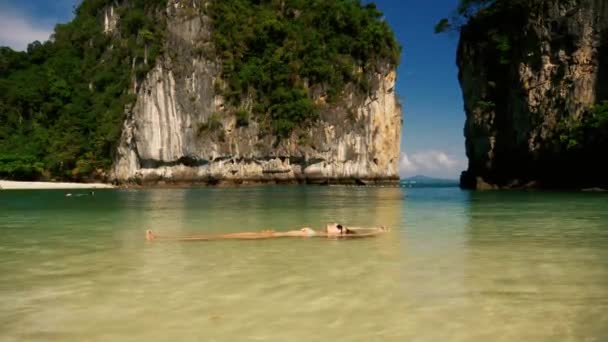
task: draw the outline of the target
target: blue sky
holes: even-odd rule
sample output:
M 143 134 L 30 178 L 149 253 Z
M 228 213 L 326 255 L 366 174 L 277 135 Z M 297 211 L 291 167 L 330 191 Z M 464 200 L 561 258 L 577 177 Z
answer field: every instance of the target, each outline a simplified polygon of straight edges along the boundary
M 421 174 L 432 176 L 456 178 L 466 166 L 463 135 L 464 117 L 461 91 L 457 79 L 457 68 L 455 64 L 455 55 L 458 39 L 457 34 L 445 34 L 437 35 L 433 33 L 434 24 L 441 18 L 447 16 L 456 8 L 458 0 L 376 0 L 374 1 L 385 14 L 386 19 L 394 30 L 403 48 L 402 62 L 398 74 L 397 89 L 403 104 L 404 125 L 402 141 L 402 154 L 400 169 L 402 176 Z M 0 0 L 0 45 L 7 45 L 17 49 L 24 49 L 30 41 L 47 39 L 56 23 L 70 20 L 75 4 L 80 0 L 27 0 L 23 1 L 7 0 Z

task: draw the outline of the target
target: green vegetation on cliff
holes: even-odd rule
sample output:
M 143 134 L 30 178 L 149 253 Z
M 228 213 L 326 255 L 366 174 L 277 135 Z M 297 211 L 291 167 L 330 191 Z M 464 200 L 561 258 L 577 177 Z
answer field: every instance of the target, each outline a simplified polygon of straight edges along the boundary
M 0 48 L 0 178 L 27 179 L 51 178 L 68 179 L 84 179 L 95 174 L 97 170 L 107 170 L 111 164 L 113 155 L 121 130 L 126 106 L 134 101 L 134 96 L 129 94 L 131 83 L 138 77 L 142 77 L 154 63 L 161 50 L 163 27 L 150 15 L 162 1 L 136 0 L 119 10 L 120 20 L 115 34 L 107 35 L 103 33 L 101 9 L 115 1 L 105 0 L 85 0 L 76 11 L 75 18 L 71 23 L 57 25 L 51 41 L 43 43 L 35 42 L 29 45 L 27 52 L 15 52 L 8 48 Z
M 584 149 L 588 149 L 594 151 L 605 151 L 605 147 L 608 146 L 608 101 L 604 101 L 591 109 L 580 119 L 575 120 L 571 119 L 563 123 L 562 127 L 563 133 L 560 137 L 561 141 L 570 152 L 578 153 Z
M 506 13 L 511 13 L 516 16 L 521 16 L 515 10 L 529 7 L 534 2 L 531 0 L 460 0 L 457 8 L 450 18 L 443 18 L 434 26 L 435 33 L 442 33 L 454 30 L 459 31 L 473 20 L 480 20 L 489 19 L 491 22 L 493 16 Z M 487 31 L 478 33 L 487 35 L 488 48 L 492 51 L 487 52 L 495 54 L 499 64 L 506 65 L 510 63 L 509 53 L 513 44 L 508 35 L 501 31 L 501 27 L 497 26 L 487 28 Z
M 448 18 L 442 18 L 435 26 L 435 33 L 442 33 L 451 30 L 459 30 L 473 19 L 478 19 L 484 17 L 489 17 L 493 15 L 507 12 L 518 7 L 528 7 L 541 1 L 535 0 L 460 0 L 457 7 L 452 15 Z
M 316 118 L 317 112 L 311 95 L 314 90 L 326 94 L 330 102 L 339 97 L 346 84 L 351 83 L 357 84 L 363 92 L 369 91 L 368 74 L 375 71 L 380 64 L 387 64 L 393 67 L 399 62 L 400 47 L 387 23 L 382 20 L 382 14 L 373 3 L 363 5 L 357 0 L 290 0 L 280 1 L 235 0 L 231 1 L 213 1 L 209 10 L 214 24 L 213 38 L 220 58 L 223 64 L 223 77 L 227 82 L 224 93 L 233 106 L 240 106 L 242 99 L 251 99 L 254 103 L 249 110 L 275 134 L 285 138 L 295 127 Z
M 134 89 L 163 54 L 166 31 L 165 8 L 168 0 L 84 0 L 75 12 L 75 20 L 57 26 L 50 42 L 31 44 L 26 52 L 17 52 L 7 48 L 0 48 L 0 178 L 23 179 L 66 179 L 81 180 L 101 177 L 110 167 L 122 129 L 125 113 L 135 100 Z M 379 10 L 372 4 L 363 5 L 357 0 L 283 0 L 241 0 L 225 1 L 213 0 L 205 7 L 213 22 L 216 53 L 223 66 L 223 85 L 216 85 L 236 109 L 239 126 L 247 126 L 250 112 L 266 131 L 285 138 L 294 128 L 314 120 L 319 114 L 312 94 L 327 94 L 329 102 L 339 97 L 346 84 L 356 84 L 364 91 L 370 91 L 367 75 L 383 64 L 393 66 L 398 63 L 400 48 Z M 116 29 L 108 34 L 103 32 L 104 12 L 110 5 L 118 6 L 116 10 L 118 21 Z

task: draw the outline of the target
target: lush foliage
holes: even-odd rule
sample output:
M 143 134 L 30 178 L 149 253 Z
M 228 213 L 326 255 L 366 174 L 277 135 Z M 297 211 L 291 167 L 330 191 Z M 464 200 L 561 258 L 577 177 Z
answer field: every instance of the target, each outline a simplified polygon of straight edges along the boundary
M 132 0 L 121 2 L 110 0 L 84 0 L 76 10 L 75 19 L 67 24 L 57 26 L 52 39 L 46 43 L 33 42 L 24 53 L 0 47 L 0 177 L 19 179 L 82 179 L 99 176 L 111 166 L 126 111 L 135 99 L 133 85 L 138 83 L 155 64 L 156 57 L 161 54 L 166 31 L 162 12 L 168 0 Z M 400 49 L 389 27 L 373 4 L 363 5 L 357 0 L 240 0 L 224 1 L 214 0 L 206 7 L 214 22 L 214 38 L 217 56 L 222 61 L 224 82 L 215 86 L 233 103 L 238 127 L 248 126 L 250 118 L 258 120 L 267 131 L 285 137 L 296 127 L 318 116 L 311 92 L 325 93 L 330 100 L 338 97 L 346 83 L 355 83 L 365 90 L 369 88 L 366 73 L 383 64 L 397 65 Z M 118 9 L 118 27 L 110 34 L 104 34 L 102 10 L 108 6 L 121 3 Z M 221 124 L 217 114 L 211 122 L 199 128 L 199 134 L 216 134 Z
M 367 72 L 375 70 L 382 63 L 395 65 L 399 62 L 400 48 L 390 28 L 382 19 L 382 14 L 373 3 L 363 5 L 357 0 L 235 0 L 231 1 L 213 1 L 209 10 L 214 26 L 213 36 L 218 53 L 223 65 L 223 76 L 227 85 L 221 89 L 229 101 L 236 107 L 240 107 L 244 99 L 252 100 L 253 104 L 248 110 L 270 131 L 282 137 L 286 136 L 296 127 L 314 119 L 318 114 L 311 95 L 314 88 L 326 94 L 329 101 L 338 98 L 347 83 L 357 83 L 364 92 L 369 90 Z M 241 124 L 245 122 L 242 108 L 239 113 Z
M 608 144 L 608 101 L 604 101 L 591 109 L 582 119 L 579 119 L 566 121 L 563 128 L 564 132 L 560 137 L 563 144 L 571 151 L 578 151 L 584 148 L 590 150 L 603 152 Z
M 531 0 L 460 0 L 459 4 L 451 18 L 442 18 L 435 26 L 435 33 L 442 33 L 454 30 L 460 30 L 474 19 L 478 19 L 489 18 L 492 23 L 492 15 L 508 13 L 514 9 L 523 6 L 530 6 Z M 502 33 L 497 23 L 493 22 L 485 33 L 492 49 L 495 50 L 499 64 L 505 65 L 510 63 L 509 54 L 512 47 L 512 42 L 507 34 Z M 515 16 L 520 14 L 511 14 Z
M 50 178 L 81 179 L 109 168 L 121 130 L 125 109 L 134 99 L 128 92 L 133 79 L 146 73 L 160 52 L 160 44 L 154 41 L 162 41 L 163 26 L 155 22 L 151 13 L 162 1 L 139 0 L 130 2 L 130 7 L 122 8 L 119 14 L 123 19 L 119 23 L 118 31 L 111 35 L 104 34 L 99 15 L 104 6 L 115 2 L 110 0 L 86 0 L 77 8 L 74 21 L 56 27 L 52 40 L 43 44 L 38 42 L 31 43 L 26 52 L 15 52 L 8 48 L 0 48 L 0 177 L 25 179 Z
M 519 4 L 527 0 L 460 0 L 456 9 L 450 18 L 443 18 L 435 25 L 435 33 L 442 33 L 454 29 L 458 30 L 469 22 L 473 18 L 481 14 L 491 14 Z

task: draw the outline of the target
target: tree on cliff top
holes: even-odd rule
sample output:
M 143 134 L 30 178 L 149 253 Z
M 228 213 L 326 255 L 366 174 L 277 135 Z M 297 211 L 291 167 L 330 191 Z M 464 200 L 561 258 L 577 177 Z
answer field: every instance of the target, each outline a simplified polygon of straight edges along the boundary
M 498 0 L 460 0 L 460 1 L 454 13 L 450 18 L 442 18 L 435 26 L 435 33 L 442 33 L 450 30 L 459 29 L 467 23 L 469 19 L 481 10 L 486 8 L 496 2 Z
M 477 18 L 481 15 L 491 15 L 523 5 L 528 5 L 538 0 L 460 0 L 457 7 L 452 15 L 448 18 L 443 18 L 434 26 L 435 33 L 442 33 L 453 30 L 457 31 L 469 23 L 471 19 Z

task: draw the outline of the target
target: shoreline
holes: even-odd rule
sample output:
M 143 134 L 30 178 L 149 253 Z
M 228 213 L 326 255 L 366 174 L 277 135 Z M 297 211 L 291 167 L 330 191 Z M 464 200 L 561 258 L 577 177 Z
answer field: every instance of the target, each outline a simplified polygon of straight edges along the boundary
M 75 190 L 80 189 L 84 190 L 95 189 L 113 189 L 117 187 L 110 184 L 100 183 L 82 183 L 60 182 L 39 182 L 17 181 L 12 181 L 0 180 L 0 190 Z
M 279 180 L 249 179 L 239 180 L 229 179 L 211 180 L 194 180 L 190 181 L 182 180 L 168 180 L 152 181 L 126 182 L 116 185 L 116 188 L 123 189 L 177 189 L 200 188 L 236 188 L 259 187 L 272 187 L 277 186 L 281 187 L 300 186 L 316 186 L 320 187 L 329 186 L 343 186 L 366 187 L 399 187 L 399 181 L 385 181 L 373 180 L 364 182 L 350 179 L 314 181 L 298 179 Z
M 189 181 L 180 180 L 174 181 L 165 180 L 157 181 L 135 182 L 128 182 L 116 184 L 98 182 L 94 183 L 64 182 L 24 181 L 20 181 L 0 180 L 0 191 L 5 190 L 72 190 L 111 189 L 171 189 L 194 188 L 232 188 L 247 187 L 270 186 L 343 186 L 366 187 L 402 187 L 399 181 L 391 180 L 368 180 L 364 182 L 359 180 L 345 180 L 303 181 L 298 179 L 294 180 L 259 180 L 245 180 Z

